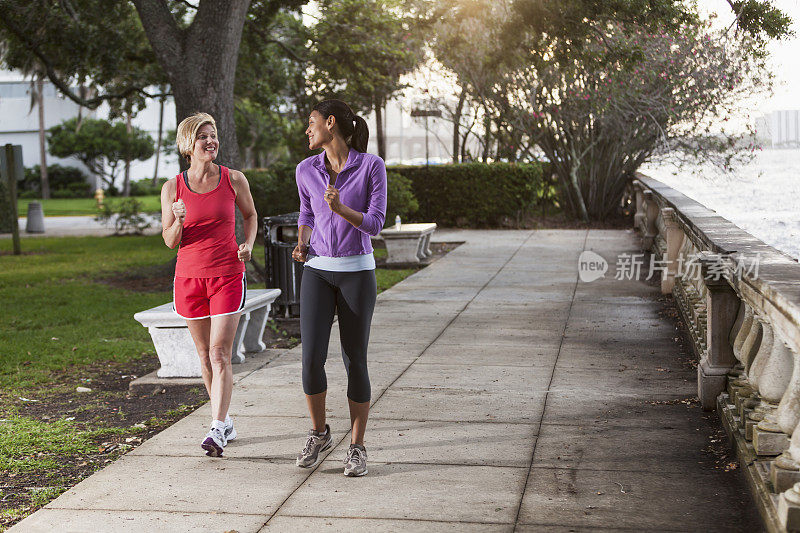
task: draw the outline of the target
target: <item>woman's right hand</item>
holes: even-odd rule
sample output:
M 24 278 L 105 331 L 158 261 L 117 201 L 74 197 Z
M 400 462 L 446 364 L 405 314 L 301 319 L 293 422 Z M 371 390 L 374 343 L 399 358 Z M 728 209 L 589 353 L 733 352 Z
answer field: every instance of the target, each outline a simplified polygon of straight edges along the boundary
M 305 262 L 307 259 L 307 254 L 309 247 L 307 244 L 299 243 L 295 248 L 292 253 L 292 258 L 296 261 L 301 262 Z
M 172 203 L 171 209 L 175 217 L 181 224 L 184 222 L 186 214 L 186 207 L 182 199 L 178 199 L 177 201 Z

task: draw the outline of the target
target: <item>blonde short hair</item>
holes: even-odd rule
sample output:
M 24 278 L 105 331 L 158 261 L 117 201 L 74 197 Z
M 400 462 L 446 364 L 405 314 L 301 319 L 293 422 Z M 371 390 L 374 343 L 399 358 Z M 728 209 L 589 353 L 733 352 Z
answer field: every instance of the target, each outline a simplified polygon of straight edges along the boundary
M 187 117 L 178 125 L 177 129 L 176 142 L 179 153 L 189 161 L 192 153 L 199 129 L 206 124 L 212 125 L 214 132 L 218 135 L 215 121 L 213 117 L 207 113 L 197 112 Z

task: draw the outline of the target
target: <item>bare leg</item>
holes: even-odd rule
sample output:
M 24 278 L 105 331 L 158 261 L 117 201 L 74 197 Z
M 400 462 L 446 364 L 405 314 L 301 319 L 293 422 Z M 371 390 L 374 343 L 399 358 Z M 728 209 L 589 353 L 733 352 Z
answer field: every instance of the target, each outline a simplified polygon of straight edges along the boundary
M 312 395 L 306 395 L 306 399 L 314 430 L 321 433 L 325 432 L 326 416 L 325 406 L 326 400 L 326 390 L 324 392 Z
M 212 368 L 209 356 L 211 321 L 209 318 L 194 320 L 186 320 L 187 326 L 195 345 L 201 364 L 201 373 L 205 387 L 210 399 L 211 395 L 212 375 Z
M 370 403 L 365 401 L 361 403 L 348 399 L 351 422 L 351 444 L 358 444 L 363 446 L 364 436 L 366 428 Z
M 232 347 L 240 316 L 239 314 L 211 317 L 209 357 L 213 375 L 210 391 L 212 410 L 212 416 L 214 420 L 224 421 L 229 409 L 233 383 L 231 361 Z

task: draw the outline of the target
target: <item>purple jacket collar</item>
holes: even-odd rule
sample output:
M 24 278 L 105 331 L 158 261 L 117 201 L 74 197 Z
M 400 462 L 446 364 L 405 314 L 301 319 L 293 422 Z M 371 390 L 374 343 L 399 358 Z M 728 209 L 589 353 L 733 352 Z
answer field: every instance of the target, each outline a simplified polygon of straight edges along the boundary
M 340 174 L 350 167 L 359 165 L 360 164 L 364 154 L 352 148 L 350 148 L 347 159 L 344 166 L 340 172 Z M 325 150 L 323 149 L 317 156 L 312 159 L 312 165 L 319 170 L 324 172 L 326 171 L 325 160 Z

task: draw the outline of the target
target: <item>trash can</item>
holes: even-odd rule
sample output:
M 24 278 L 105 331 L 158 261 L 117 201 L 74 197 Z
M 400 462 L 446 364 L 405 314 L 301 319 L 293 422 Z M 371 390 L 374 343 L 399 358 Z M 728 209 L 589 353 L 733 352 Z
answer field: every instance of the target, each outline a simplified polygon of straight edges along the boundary
M 45 233 L 45 228 L 43 211 L 41 203 L 33 201 L 28 204 L 27 210 L 26 233 Z
M 265 262 L 267 274 L 266 284 L 267 288 L 281 288 L 281 294 L 272 305 L 274 316 L 299 317 L 300 287 L 303 270 L 303 264 L 292 259 L 292 253 L 297 244 L 299 212 L 262 218 L 265 242 Z

